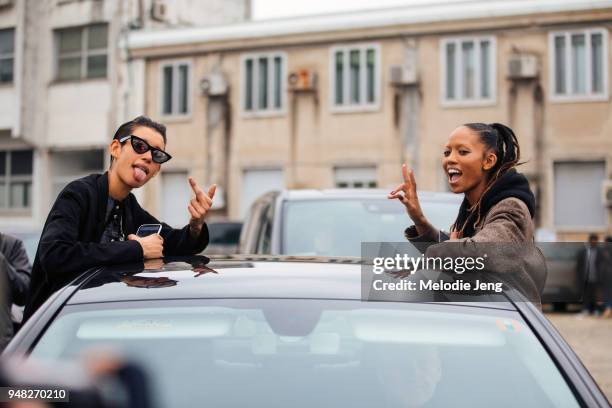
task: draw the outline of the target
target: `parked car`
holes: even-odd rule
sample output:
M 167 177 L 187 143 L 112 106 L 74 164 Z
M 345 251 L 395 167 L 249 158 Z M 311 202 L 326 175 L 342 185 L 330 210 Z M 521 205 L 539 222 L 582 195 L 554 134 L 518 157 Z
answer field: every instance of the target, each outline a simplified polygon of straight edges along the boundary
M 237 253 L 242 226 L 242 222 L 213 222 L 207 224 L 209 231 L 209 236 L 210 240 L 208 245 L 205 250 L 205 254 L 232 254 Z
M 388 191 L 380 189 L 334 189 L 332 190 L 295 190 L 270 192 L 257 199 L 251 207 L 241 233 L 239 249 L 239 253 L 248 254 L 278 254 L 332 256 L 360 256 L 362 242 L 405 242 L 404 231 L 411 223 L 403 205 L 396 200 L 387 200 Z M 422 208 L 429 221 L 438 228 L 447 230 L 456 218 L 462 197 L 451 193 L 419 192 Z
M 334 190 L 311 190 L 277 191 L 264 194 L 253 203 L 242 230 L 240 238 L 239 253 L 336 256 L 361 256 L 361 242 L 405 242 L 403 231 L 410 221 L 402 205 L 386 198 L 388 191 L 379 189 L 338 189 Z M 547 260 L 548 277 L 542 296 L 542 303 L 553 303 L 556 310 L 565 310 L 566 304 L 581 301 L 581 286 L 576 277 L 576 257 L 583 244 L 579 243 L 540 243 L 540 247 Z M 418 192 L 423 210 L 432 224 L 438 228 L 448 231 L 458 212 L 463 196 L 450 193 L 428 192 Z
M 546 284 L 542 296 L 543 303 L 551 303 L 555 311 L 566 311 L 569 305 L 581 302 L 585 284 L 578 275 L 577 266 L 578 255 L 584 248 L 585 244 L 581 242 L 542 242 L 537 245 L 542 251 L 545 257 L 548 271 Z
M 371 302 L 361 301 L 361 265 L 353 259 L 331 259 L 272 256 L 223 256 L 208 263 L 205 257 L 176 258 L 144 269 L 142 264 L 105 267 L 87 272 L 51 297 L 27 322 L 3 353 L 48 361 L 72 361 L 86 349 L 101 346 L 127 356 L 150 374 L 152 399 L 164 407 L 214 406 L 370 407 L 377 406 L 428 407 L 609 407 L 608 402 L 578 358 L 540 311 L 529 303 L 442 303 Z

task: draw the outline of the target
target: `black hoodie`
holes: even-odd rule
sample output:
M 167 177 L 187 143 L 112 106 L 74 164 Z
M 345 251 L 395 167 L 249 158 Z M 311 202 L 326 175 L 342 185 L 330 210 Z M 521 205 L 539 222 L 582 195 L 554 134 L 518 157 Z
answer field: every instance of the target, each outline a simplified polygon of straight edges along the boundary
M 512 197 L 517 198 L 525 203 L 532 218 L 535 216 L 535 198 L 529 186 L 527 178 L 514 169 L 510 169 L 500 177 L 482 197 L 480 206 L 478 211 L 480 215 L 480 218 L 475 211 L 469 212 L 470 205 L 465 197 L 459 209 L 459 213 L 454 225 L 454 230 L 459 231 L 465 225 L 463 229 L 463 237 L 470 237 L 474 235 L 475 231 L 475 223 L 478 218 L 482 221 L 484 217 L 492 207 L 504 199 Z

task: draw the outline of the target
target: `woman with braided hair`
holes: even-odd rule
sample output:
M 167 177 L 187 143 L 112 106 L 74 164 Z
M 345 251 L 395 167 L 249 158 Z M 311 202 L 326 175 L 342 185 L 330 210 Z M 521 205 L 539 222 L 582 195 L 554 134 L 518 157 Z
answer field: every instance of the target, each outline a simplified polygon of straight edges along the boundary
M 496 243 L 515 244 L 523 250 L 528 248 L 530 252 L 525 258 L 526 262 L 535 262 L 537 270 L 526 270 L 530 286 L 528 296 L 539 300 L 546 276 L 546 271 L 541 252 L 533 245 L 534 229 L 535 199 L 525 176 L 517 172 L 515 167 L 520 165 L 520 149 L 517 137 L 509 127 L 499 123 L 469 123 L 455 129 L 450 135 L 443 151 L 442 164 L 452 192 L 465 195 L 449 235 L 435 229 L 425 217 L 419 203 L 413 171 L 409 171 L 404 164 L 402 168 L 404 182 L 388 194 L 388 198 L 401 200 L 414 224 L 405 230 L 405 237 L 412 242 L 440 243 L 447 240 L 454 245 L 434 245 L 427 248 L 426 256 L 482 256 L 482 246 L 476 248 L 479 243 Z M 499 256 L 493 268 L 497 271 L 506 269 L 516 271 L 517 259 L 505 259 Z

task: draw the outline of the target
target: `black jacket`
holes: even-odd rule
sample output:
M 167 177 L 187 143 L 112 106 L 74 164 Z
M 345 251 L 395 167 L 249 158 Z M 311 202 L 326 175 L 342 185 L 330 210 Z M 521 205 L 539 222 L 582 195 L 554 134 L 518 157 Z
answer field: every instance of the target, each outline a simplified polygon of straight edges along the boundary
M 11 317 L 11 307 L 13 303 L 24 306 L 30 280 L 31 267 L 22 241 L 12 236 L 0 233 L 0 294 L 2 302 L 0 302 L 0 351 L 2 351 L 13 335 L 13 323 Z
M 6 277 L 8 281 L 10 296 L 6 298 L 9 305 L 13 303 L 21 306 L 25 304 L 27 294 L 30 281 L 31 270 L 32 268 L 23 243 L 20 239 L 6 234 L 0 233 L 0 270 L 6 270 Z
M 54 292 L 67 284 L 83 272 L 93 267 L 121 263 L 143 261 L 143 249 L 137 241 L 131 241 L 100 243 L 105 226 L 105 219 L 109 194 L 108 173 L 91 175 L 71 182 L 59 195 L 51 210 L 45 223 L 33 265 L 29 296 L 24 313 L 24 321 L 31 316 L 42 303 Z M 197 240 L 190 237 L 188 225 L 178 231 L 163 223 L 160 234 L 164 239 L 164 255 L 192 255 L 200 252 L 207 246 L 209 238 L 206 224 Z M 135 233 L 140 224 L 161 223 L 141 207 L 131 192 L 124 201 L 124 231 L 126 235 Z
M 589 266 L 590 264 L 587 256 L 588 242 L 577 254 L 576 266 L 578 285 L 579 288 L 584 288 L 587 283 L 600 283 L 603 277 L 601 272 L 604 268 L 603 261 L 605 261 L 604 247 L 602 244 L 598 244 L 592 247 L 592 256 L 596 257 L 594 262 L 595 270 L 590 270 Z

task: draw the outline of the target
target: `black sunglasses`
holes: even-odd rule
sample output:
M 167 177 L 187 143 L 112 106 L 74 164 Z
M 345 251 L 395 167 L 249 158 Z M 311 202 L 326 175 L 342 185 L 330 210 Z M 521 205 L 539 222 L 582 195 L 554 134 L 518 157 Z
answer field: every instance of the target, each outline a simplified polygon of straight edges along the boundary
M 152 153 L 152 161 L 159 164 L 165 163 L 171 159 L 171 155 L 162 150 L 151 146 L 144 140 L 134 135 L 129 135 L 117 140 L 123 144 L 127 139 L 131 139 L 131 145 L 135 152 L 139 154 L 143 154 L 150 150 Z

